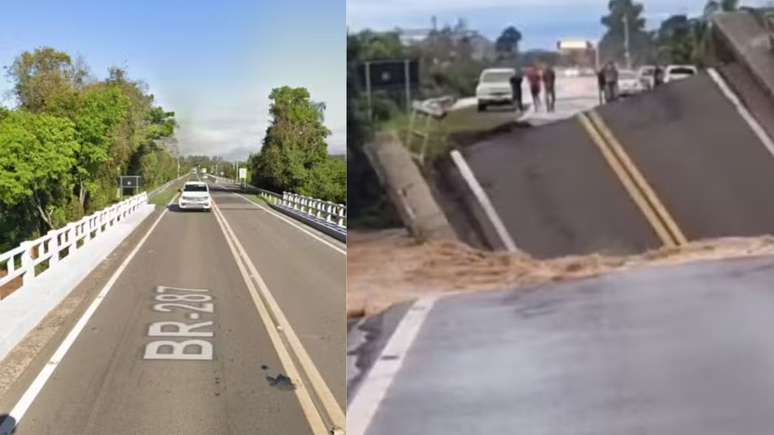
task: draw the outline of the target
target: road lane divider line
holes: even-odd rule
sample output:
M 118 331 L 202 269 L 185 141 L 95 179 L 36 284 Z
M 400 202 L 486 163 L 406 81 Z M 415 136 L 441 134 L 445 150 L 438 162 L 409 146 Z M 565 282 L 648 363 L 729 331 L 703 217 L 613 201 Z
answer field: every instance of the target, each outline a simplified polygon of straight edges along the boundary
M 375 415 L 394 379 L 400 370 L 407 354 L 418 335 L 420 330 L 438 298 L 437 296 L 429 296 L 417 300 L 408 310 L 398 325 L 376 361 L 366 375 L 355 396 L 350 403 L 347 409 L 347 431 L 349 435 L 365 435 Z
M 236 192 L 232 192 L 255 207 L 265 211 L 275 217 L 284 221 L 309 235 L 340 253 L 346 256 L 347 254 L 346 249 L 343 249 L 328 241 L 289 219 L 279 214 L 275 211 L 263 206 Z
M 212 203 L 215 216 L 236 261 L 240 272 L 283 366 L 288 375 L 299 383 L 295 391 L 298 399 L 314 433 L 318 434 L 343 433 L 346 423 L 343 411 L 308 354 L 262 278 L 239 241 L 235 233 L 215 202 Z M 327 428 L 323 422 L 323 417 L 316 406 L 292 357 L 291 352 L 298 362 L 317 399 L 322 406 L 331 427 Z
M 593 109 L 590 113 L 590 118 L 593 124 L 595 124 L 606 140 L 608 144 L 643 194 L 666 227 L 675 242 L 679 246 L 689 242 L 673 217 L 647 180 L 629 155 L 625 150 L 620 142 L 607 125 L 602 117 Z
M 451 158 L 468 186 L 495 230 L 496 234 L 507 251 L 512 252 L 518 252 L 517 246 L 493 205 L 490 199 L 476 177 L 474 173 L 460 152 L 453 149 L 450 153 Z
M 163 218 L 170 208 L 165 208 L 134 248 L 114 272 L 95 298 L 82 315 L 26 390 L 0 425 L 0 435 L 9 435 L 13 433 L 25 414 L 78 337 L 98 308 L 112 289 L 120 276 L 128 266 Z M 176 196 L 167 205 L 173 204 Z
M 771 154 L 774 155 L 774 143 L 771 138 L 760 124 L 746 107 L 744 106 L 739 98 L 715 68 L 708 68 L 707 73 L 716 84 L 723 94 L 732 104 L 736 109 L 740 115 Z
M 607 146 L 600 132 L 599 133 L 585 114 L 581 112 L 578 116 L 579 121 L 591 138 L 593 143 L 599 150 L 631 198 L 640 210 L 659 238 L 664 246 L 673 247 L 676 245 L 669 232 L 660 220 L 648 202 L 637 188 L 620 163 L 615 157 L 613 153 Z

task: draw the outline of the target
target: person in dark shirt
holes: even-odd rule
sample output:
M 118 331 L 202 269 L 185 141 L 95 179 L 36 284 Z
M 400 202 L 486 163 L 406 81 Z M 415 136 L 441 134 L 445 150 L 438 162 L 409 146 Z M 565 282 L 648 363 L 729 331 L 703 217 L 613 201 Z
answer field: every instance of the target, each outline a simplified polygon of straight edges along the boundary
M 542 77 L 546 103 L 546 108 L 548 112 L 553 112 L 555 109 L 556 96 L 555 92 L 555 88 L 556 76 L 555 72 L 551 66 L 547 66 L 543 71 Z
M 524 110 L 522 98 L 522 87 L 523 77 L 522 72 L 520 68 L 516 68 L 515 73 L 510 80 L 512 91 L 513 103 L 517 110 L 523 112 Z
M 659 86 L 663 84 L 664 82 L 664 71 L 662 67 L 660 65 L 656 65 L 654 71 L 654 75 L 653 86 L 654 88 Z
M 604 71 L 603 69 L 599 69 L 597 73 L 598 85 L 599 98 L 600 104 L 604 104 L 605 102 L 605 84 Z
M 618 99 L 618 70 L 615 64 L 611 61 L 606 64 L 604 68 L 603 73 L 605 85 L 605 98 L 606 102 L 610 102 L 614 101 Z

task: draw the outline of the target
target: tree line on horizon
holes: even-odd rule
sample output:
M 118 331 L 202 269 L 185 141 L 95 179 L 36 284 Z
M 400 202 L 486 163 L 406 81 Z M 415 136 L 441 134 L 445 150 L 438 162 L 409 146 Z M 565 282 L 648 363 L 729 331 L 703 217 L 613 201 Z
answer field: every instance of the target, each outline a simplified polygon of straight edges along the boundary
M 90 71 L 84 60 L 48 47 L 22 52 L 5 71 L 13 86 L 12 92 L 17 104 L 12 108 L 0 107 L 0 252 L 103 208 L 117 200 L 118 175 L 141 175 L 146 189 L 162 184 L 177 174 L 177 163 L 173 154 L 175 145 L 173 136 L 177 125 L 174 114 L 157 105 L 143 82 L 130 79 L 124 68 L 110 67 L 106 78 L 98 79 Z

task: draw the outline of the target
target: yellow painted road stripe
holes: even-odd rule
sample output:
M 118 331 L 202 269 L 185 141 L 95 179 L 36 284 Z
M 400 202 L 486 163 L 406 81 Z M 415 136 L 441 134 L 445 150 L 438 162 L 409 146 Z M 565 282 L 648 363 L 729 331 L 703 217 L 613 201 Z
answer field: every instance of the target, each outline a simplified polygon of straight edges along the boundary
M 343 433 L 346 422 L 344 413 L 287 319 L 238 239 L 236 235 L 215 201 L 213 201 L 212 209 L 241 272 L 281 362 L 291 378 L 300 382 L 295 391 L 315 435 L 324 429 L 326 434 L 332 433 L 337 434 Z M 296 365 L 290 355 L 296 359 L 310 385 L 311 389 L 326 415 L 330 426 L 326 429 L 323 424 L 322 415 L 318 412 Z
M 677 245 L 683 245 L 687 243 L 687 239 L 666 207 L 626 152 L 621 144 L 601 117 L 596 111 L 592 110 L 589 115 L 592 121 L 597 127 L 613 151 L 632 177 L 634 181 L 642 191 L 646 198 L 667 228 L 675 241 Z
M 622 165 L 608 146 L 600 133 L 583 112 L 577 116 L 581 124 L 585 129 L 599 150 L 630 196 L 654 230 L 664 246 L 671 247 L 677 246 L 675 241 L 648 202 L 637 187 Z

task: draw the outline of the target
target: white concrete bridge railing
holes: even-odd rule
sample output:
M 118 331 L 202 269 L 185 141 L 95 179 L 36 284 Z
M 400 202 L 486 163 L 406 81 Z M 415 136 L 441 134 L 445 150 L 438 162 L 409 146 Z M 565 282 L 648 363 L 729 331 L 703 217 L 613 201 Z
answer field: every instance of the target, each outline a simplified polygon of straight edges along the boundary
M 22 242 L 20 246 L 0 254 L 0 273 L 5 272 L 4 276 L 0 277 L 0 288 L 18 277 L 22 277 L 22 287 L 28 285 L 40 274 L 57 267 L 57 263 L 62 259 L 73 255 L 80 249 L 86 248 L 91 241 L 98 238 L 104 233 L 110 231 L 114 225 L 131 215 L 140 207 L 148 202 L 148 194 L 144 192 L 132 197 L 58 229 L 52 230 L 45 235 L 34 240 Z M 49 267 L 38 272 L 39 266 L 45 263 Z
M 345 230 L 347 226 L 347 207 L 344 205 L 305 196 L 289 192 L 284 192 L 280 195 L 260 189 L 260 196 L 266 200 L 282 206 L 287 207 L 316 219 Z

